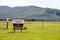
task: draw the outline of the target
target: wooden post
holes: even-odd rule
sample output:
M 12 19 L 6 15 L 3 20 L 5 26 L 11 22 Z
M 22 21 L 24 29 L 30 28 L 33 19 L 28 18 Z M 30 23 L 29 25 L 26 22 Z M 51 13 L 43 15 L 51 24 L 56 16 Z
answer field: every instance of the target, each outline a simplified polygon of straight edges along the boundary
M 6 29 L 8 29 L 8 19 L 9 21 L 8 17 L 7 20 Z

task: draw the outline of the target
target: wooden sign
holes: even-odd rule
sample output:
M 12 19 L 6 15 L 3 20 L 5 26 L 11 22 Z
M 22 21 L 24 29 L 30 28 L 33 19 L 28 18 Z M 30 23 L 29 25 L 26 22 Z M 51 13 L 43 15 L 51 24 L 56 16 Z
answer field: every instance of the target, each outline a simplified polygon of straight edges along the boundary
M 14 19 L 12 20 L 13 24 L 14 29 L 13 27 L 14 33 L 16 29 L 19 30 L 21 30 L 22 33 L 22 30 L 26 30 L 28 28 L 24 27 L 23 28 L 24 22 L 24 20 L 17 19 Z

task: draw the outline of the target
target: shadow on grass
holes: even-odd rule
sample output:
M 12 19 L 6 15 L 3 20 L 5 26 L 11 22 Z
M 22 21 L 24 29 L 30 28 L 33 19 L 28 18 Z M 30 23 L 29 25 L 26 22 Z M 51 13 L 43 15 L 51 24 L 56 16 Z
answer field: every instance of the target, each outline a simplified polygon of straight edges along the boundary
M 8 30 L 5 28 L 0 28 L 0 30 Z
M 15 31 L 17 32 L 9 32 L 6 34 L 10 34 L 19 33 L 31 33 L 29 31 L 25 31 L 19 32 Z
M 9 32 L 6 34 L 11 34 L 16 32 Z

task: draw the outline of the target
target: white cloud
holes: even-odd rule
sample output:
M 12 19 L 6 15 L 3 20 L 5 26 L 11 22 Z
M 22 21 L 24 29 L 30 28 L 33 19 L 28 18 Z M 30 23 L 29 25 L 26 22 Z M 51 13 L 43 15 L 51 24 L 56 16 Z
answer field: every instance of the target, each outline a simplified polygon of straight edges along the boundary
M 60 4 L 60 0 L 0 0 L 0 6 L 3 5 L 12 6 L 10 7 L 17 6 L 23 6 L 34 5 L 42 7 L 47 7 L 60 9 L 60 5 L 58 4 Z
M 59 6 L 60 2 L 59 0 L 42 0 L 44 1 L 35 2 L 37 3 L 33 4 L 41 7 L 47 7 L 60 9 L 60 4 Z
M 4 5 L 13 6 L 21 6 L 26 5 L 26 1 L 20 0 L 3 0 L 0 2 L 1 4 L 0 5 Z

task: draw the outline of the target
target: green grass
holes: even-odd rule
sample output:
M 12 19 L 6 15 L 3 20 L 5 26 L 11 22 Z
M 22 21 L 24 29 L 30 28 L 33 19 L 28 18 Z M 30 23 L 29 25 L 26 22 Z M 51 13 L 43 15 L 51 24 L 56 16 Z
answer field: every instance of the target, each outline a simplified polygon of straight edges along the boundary
M 7 29 L 0 28 L 0 40 L 60 40 L 60 22 L 44 22 L 44 27 L 42 29 L 42 22 L 25 22 L 24 26 L 27 27 L 27 30 L 24 30 L 23 29 L 22 34 L 20 30 L 16 30 L 16 32 L 14 34 L 12 27 L 13 29 L 12 22 L 9 22 L 9 28 Z M 4 21 L 5 22 L 1 21 L 0 24 L 2 26 L 6 26 L 6 22 Z

